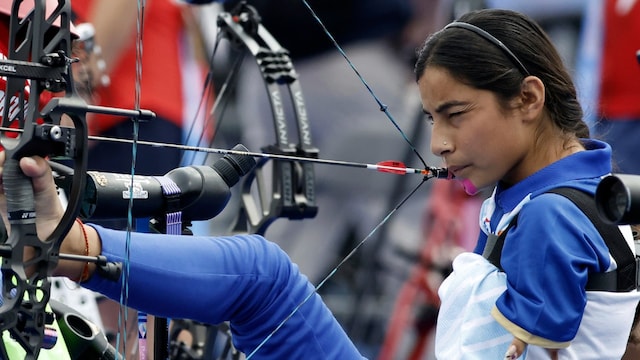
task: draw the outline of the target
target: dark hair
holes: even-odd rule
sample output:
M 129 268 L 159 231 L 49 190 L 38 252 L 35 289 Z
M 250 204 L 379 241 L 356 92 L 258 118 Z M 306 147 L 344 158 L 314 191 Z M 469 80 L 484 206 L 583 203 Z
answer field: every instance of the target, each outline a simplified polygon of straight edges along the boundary
M 498 9 L 485 9 L 467 13 L 456 21 L 473 25 L 481 31 L 488 33 L 489 37 L 482 35 L 471 27 L 449 26 L 431 35 L 419 51 L 415 68 L 416 81 L 420 78 L 428 66 L 437 66 L 445 69 L 458 80 L 473 87 L 494 92 L 503 105 L 520 93 L 522 81 L 528 73 L 541 79 L 545 86 L 545 108 L 556 125 L 565 132 L 581 138 L 589 138 L 589 129 L 583 119 L 583 112 L 577 97 L 575 86 L 557 51 L 546 34 L 538 24 L 527 16 L 514 11 Z M 508 55 L 509 49 L 515 58 Z M 518 59 L 525 69 L 521 69 Z M 504 44 L 505 50 L 500 44 Z

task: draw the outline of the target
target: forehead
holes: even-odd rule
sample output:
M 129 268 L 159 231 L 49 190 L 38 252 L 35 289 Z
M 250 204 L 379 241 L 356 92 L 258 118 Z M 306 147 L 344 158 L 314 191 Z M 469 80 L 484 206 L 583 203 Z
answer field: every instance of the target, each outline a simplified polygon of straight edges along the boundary
M 473 99 L 477 96 L 478 89 L 472 88 L 451 75 L 446 69 L 439 67 L 427 67 L 418 82 L 419 89 L 423 105 L 426 111 L 432 112 L 444 103 L 456 100 L 460 101 Z

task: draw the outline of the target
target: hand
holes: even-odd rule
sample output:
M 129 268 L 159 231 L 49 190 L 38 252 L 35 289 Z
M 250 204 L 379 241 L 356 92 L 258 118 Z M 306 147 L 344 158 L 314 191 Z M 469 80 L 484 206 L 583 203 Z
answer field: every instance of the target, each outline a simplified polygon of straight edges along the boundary
M 505 360 L 514 360 L 519 358 L 522 354 L 527 344 L 523 341 L 519 339 L 514 338 L 509 348 L 505 354 Z M 547 349 L 551 360 L 558 360 L 558 349 Z
M 64 209 L 60 201 L 50 167 L 45 159 L 41 157 L 36 156 L 22 158 L 19 164 L 24 174 L 32 179 L 36 214 L 36 230 L 40 239 L 46 239 L 51 235 L 63 217 Z M 61 245 L 60 252 L 86 256 L 86 247 L 84 234 L 80 226 L 84 226 L 88 236 L 90 255 L 98 255 L 101 251 L 101 245 L 97 234 L 92 227 L 75 222 L 72 228 Z M 60 261 L 53 275 L 67 276 L 73 280 L 78 280 L 86 263 L 75 261 Z M 0 150 L 0 211 L 8 233 L 10 229 L 7 218 L 6 200 L 1 180 L 6 153 Z M 95 266 L 91 265 L 90 269 L 91 273 Z
M 520 357 L 524 351 L 525 347 L 526 347 L 526 343 L 519 339 L 515 338 L 514 338 L 505 355 L 504 359 L 507 360 L 514 360 Z
M 55 185 L 50 168 L 45 159 L 38 157 L 25 157 L 20 160 L 20 167 L 25 175 L 32 178 L 35 206 L 37 217 L 36 227 L 40 239 L 46 239 L 53 231 L 64 214 L 64 210 L 59 200 Z M 4 195 L 4 188 L 0 185 L 0 208 L 8 231 L 10 231 L 7 218 L 6 209 L 6 199 Z M 6 153 L 3 150 L 0 154 L 0 177 L 3 172 Z

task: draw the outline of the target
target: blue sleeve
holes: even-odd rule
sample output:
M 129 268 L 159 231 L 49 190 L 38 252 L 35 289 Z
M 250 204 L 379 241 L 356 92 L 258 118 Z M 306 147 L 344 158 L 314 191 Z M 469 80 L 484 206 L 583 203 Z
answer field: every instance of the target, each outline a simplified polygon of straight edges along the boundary
M 563 196 L 555 194 L 543 194 L 526 203 L 520 212 L 517 225 L 508 232 L 503 249 L 501 263 L 507 276 L 507 289 L 496 303 L 498 311 L 511 322 L 531 334 L 553 342 L 565 342 L 573 339 L 578 330 L 586 303 L 586 294 L 585 287 L 589 272 L 605 272 L 610 264 L 609 251 L 604 241 L 586 215 L 568 199 Z
M 203 237 L 132 233 L 130 241 L 130 267 L 128 305 L 139 310 L 162 317 L 189 319 L 212 324 L 230 320 L 235 346 L 246 354 L 250 353 L 299 305 L 308 297 L 306 302 L 266 343 L 252 358 L 257 359 L 361 359 L 362 357 L 313 287 L 278 246 L 257 235 L 243 235 L 224 237 Z M 102 253 L 111 261 L 124 262 L 126 233 L 95 226 L 102 240 Z M 120 298 L 120 284 L 94 275 L 84 286 L 116 300 Z

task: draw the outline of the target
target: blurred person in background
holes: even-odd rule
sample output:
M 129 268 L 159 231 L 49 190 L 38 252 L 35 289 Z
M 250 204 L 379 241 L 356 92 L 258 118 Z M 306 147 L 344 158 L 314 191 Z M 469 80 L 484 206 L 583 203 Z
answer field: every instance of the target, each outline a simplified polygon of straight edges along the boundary
M 604 24 L 601 54 L 601 63 L 598 111 L 599 117 L 595 124 L 595 131 L 601 138 L 611 144 L 613 152 L 613 159 L 616 167 L 615 171 L 623 173 L 640 174 L 640 162 L 637 157 L 638 143 L 640 136 L 640 1 L 604 0 L 603 4 Z
M 171 0 L 149 0 L 143 8 L 142 34 L 138 34 L 138 2 L 127 0 L 74 0 L 71 5 L 76 16 L 75 23 L 91 23 L 95 29 L 95 40 L 93 63 L 86 69 L 89 73 L 87 86 L 91 92 L 93 104 L 134 110 L 136 95 L 139 91 L 139 108 L 153 111 L 157 117 L 147 122 L 140 122 L 139 139 L 180 145 L 184 142 L 184 133 L 192 126 L 196 126 L 196 131 L 202 132 L 202 123 L 192 125 L 201 96 L 206 69 L 201 61 L 199 44 L 186 6 Z M 127 173 L 131 171 L 131 145 L 108 142 L 97 142 L 91 145 L 89 167 L 93 170 Z M 162 175 L 181 165 L 182 151 L 164 147 L 138 146 L 137 153 L 140 158 L 154 158 L 162 161 L 136 163 L 136 173 L 143 175 Z M 130 139 L 134 133 L 131 119 L 110 115 L 92 114 L 88 117 L 90 135 Z M 137 68 L 136 38 L 142 35 L 141 69 Z M 136 80 L 140 71 L 140 89 L 136 90 Z

